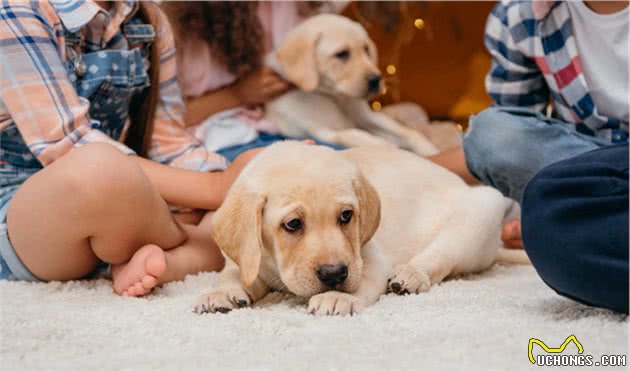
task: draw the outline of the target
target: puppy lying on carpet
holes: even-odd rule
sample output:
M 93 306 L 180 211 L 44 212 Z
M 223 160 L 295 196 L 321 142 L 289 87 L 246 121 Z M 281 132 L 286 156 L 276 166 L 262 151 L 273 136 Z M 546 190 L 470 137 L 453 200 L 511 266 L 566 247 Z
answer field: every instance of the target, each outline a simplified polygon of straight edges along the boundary
M 502 219 L 510 203 L 497 191 L 488 187 L 470 187 L 454 174 L 409 152 L 385 147 L 364 147 L 338 152 L 328 148 L 296 142 L 283 142 L 271 146 L 262 152 L 241 172 L 212 221 L 212 236 L 226 256 L 226 265 L 220 276 L 219 287 L 199 298 L 194 308 L 197 313 L 224 312 L 258 301 L 271 290 L 288 291 L 302 297 L 309 297 L 309 311 L 315 314 L 341 315 L 352 314 L 373 303 L 388 290 L 400 294 L 424 292 L 448 276 L 483 271 L 498 261 L 528 263 L 524 251 L 504 250 L 499 239 Z
M 325 14 L 312 17 L 300 24 L 287 35 L 280 47 L 267 57 L 266 64 L 298 88 L 280 96 L 267 104 L 265 110 L 268 119 L 276 124 L 284 135 L 297 138 L 308 137 L 347 147 L 374 145 L 398 146 L 424 156 L 438 153 L 437 147 L 419 132 L 404 126 L 384 113 L 371 111 L 366 100 L 371 96 L 378 95 L 382 88 L 381 74 L 377 66 L 377 54 L 376 47 L 360 24 L 338 15 Z

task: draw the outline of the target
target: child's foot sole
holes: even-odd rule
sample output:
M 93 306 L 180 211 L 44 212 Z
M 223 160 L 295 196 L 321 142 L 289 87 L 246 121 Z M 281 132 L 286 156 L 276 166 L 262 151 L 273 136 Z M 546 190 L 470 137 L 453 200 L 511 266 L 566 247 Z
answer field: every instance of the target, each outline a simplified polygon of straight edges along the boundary
M 138 250 L 127 263 L 112 266 L 112 275 L 114 291 L 120 295 L 127 296 L 142 296 L 147 294 L 159 283 L 158 279 L 166 271 L 166 259 L 164 251 L 159 247 L 155 245 L 146 245 Z

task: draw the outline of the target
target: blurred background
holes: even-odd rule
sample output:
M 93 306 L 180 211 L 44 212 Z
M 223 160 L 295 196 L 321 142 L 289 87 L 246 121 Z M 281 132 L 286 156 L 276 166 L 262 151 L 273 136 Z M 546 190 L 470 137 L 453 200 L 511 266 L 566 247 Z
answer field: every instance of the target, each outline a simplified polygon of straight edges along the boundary
M 379 49 L 379 63 L 386 79 L 387 92 L 371 102 L 374 110 L 387 104 L 409 101 L 417 103 L 424 107 L 432 119 L 454 120 L 465 125 L 470 114 L 479 112 L 491 103 L 484 90 L 484 78 L 490 66 L 490 57 L 483 45 L 483 33 L 486 20 L 495 2 L 471 1 L 426 2 L 392 1 L 353 1 L 344 10 L 342 14 L 361 23 L 368 31 Z

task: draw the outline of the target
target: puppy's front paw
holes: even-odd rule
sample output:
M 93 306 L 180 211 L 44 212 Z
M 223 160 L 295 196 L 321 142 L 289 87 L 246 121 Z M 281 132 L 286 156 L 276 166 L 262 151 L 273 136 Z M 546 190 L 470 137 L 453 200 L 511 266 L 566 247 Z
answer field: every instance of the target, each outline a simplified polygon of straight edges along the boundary
M 330 291 L 313 296 L 310 298 L 308 308 L 309 313 L 317 315 L 340 315 L 338 316 L 353 315 L 359 313 L 364 307 L 363 301 L 359 298 L 351 294 L 335 291 Z
M 203 295 L 199 297 L 193 308 L 193 311 L 198 314 L 209 313 L 214 313 L 218 312 L 222 313 L 226 313 L 233 309 L 245 307 L 251 304 L 251 300 L 245 291 L 241 288 L 229 288 L 225 289 L 221 289 Z
M 388 282 L 388 291 L 401 295 L 405 295 L 405 294 L 425 292 L 429 290 L 431 285 L 430 278 L 425 272 L 421 271 L 409 264 L 402 264 L 395 268 L 393 277 Z

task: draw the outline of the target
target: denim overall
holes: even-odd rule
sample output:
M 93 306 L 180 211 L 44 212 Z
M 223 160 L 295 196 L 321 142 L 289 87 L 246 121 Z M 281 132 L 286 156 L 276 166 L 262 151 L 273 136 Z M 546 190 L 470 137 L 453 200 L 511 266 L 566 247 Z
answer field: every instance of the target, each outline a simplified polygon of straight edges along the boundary
M 65 31 L 65 39 L 66 56 L 65 66 L 70 80 L 73 84 L 79 96 L 86 98 L 90 101 L 89 116 L 93 122 L 92 127 L 101 131 L 117 141 L 121 139 L 127 121 L 129 105 L 132 97 L 150 85 L 150 78 L 148 74 L 149 59 L 149 47 L 155 36 L 153 26 L 142 22 L 137 15 L 121 27 L 129 49 L 117 49 L 91 50 L 85 46 L 84 37 L 80 30 L 76 32 Z M 0 279 L 12 279 L 33 280 L 34 276 L 22 265 L 9 243 L 6 230 L 6 211 L 9 202 L 16 191 L 30 176 L 43 168 L 24 142 L 14 123 L 0 133 Z M 115 36 L 111 43 L 117 41 Z

